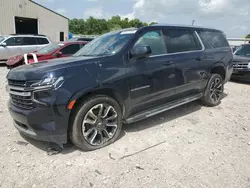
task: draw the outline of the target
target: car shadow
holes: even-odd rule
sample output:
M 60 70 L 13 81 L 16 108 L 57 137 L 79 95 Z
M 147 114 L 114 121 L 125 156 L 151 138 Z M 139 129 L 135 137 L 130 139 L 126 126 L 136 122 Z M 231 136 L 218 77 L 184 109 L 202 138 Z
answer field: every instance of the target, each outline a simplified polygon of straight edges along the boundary
M 152 127 L 159 126 L 164 123 L 167 123 L 171 121 L 195 112 L 196 111 L 200 110 L 202 106 L 200 102 L 201 101 L 195 101 L 190 103 L 189 103 L 167 111 L 138 122 L 130 124 L 124 124 L 120 135 L 118 139 L 118 140 L 122 138 L 122 137 L 126 135 L 126 132 L 138 132 Z M 51 155 L 47 152 L 49 152 L 51 148 L 58 149 L 58 145 L 54 143 L 39 141 L 33 139 L 21 134 L 21 135 L 26 141 L 34 146 L 39 149 L 45 151 L 49 155 Z M 82 152 L 82 150 L 75 146 L 69 141 L 68 143 L 63 145 L 63 149 L 61 149 L 58 153 L 62 154 L 66 154 L 71 153 L 77 150 Z M 223 98 L 227 97 L 227 93 L 223 93 Z M 57 152 L 54 153 L 57 154 L 57 153 Z
M 200 110 L 202 106 L 199 102 L 200 101 L 197 101 L 184 105 L 178 107 L 159 114 L 143 120 L 135 123 L 130 124 L 126 124 L 123 126 L 123 130 L 126 132 L 137 132 L 153 127 L 158 126 L 164 123 L 166 123 L 179 118 L 179 117 L 183 117 L 196 111 Z
M 241 84 L 244 85 L 242 84 L 246 85 L 250 85 L 250 81 L 241 80 L 237 79 L 231 79 L 230 81 L 237 84 Z

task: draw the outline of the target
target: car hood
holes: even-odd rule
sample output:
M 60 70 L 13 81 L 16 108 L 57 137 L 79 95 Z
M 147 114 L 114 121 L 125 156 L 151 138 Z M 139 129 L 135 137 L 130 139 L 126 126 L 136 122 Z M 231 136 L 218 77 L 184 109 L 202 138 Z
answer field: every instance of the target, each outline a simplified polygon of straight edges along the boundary
M 246 62 L 250 61 L 250 57 L 247 57 L 235 55 L 233 57 L 233 61 L 236 62 Z
M 61 58 L 52 60 L 40 61 L 42 62 L 26 65 L 20 66 L 11 70 L 7 75 L 7 79 L 14 80 L 40 80 L 44 78 L 53 74 L 53 76 L 57 77 L 61 76 L 64 72 L 66 68 L 73 66 L 75 66 L 85 64 L 98 62 L 101 58 L 89 57 L 69 57 L 67 58 Z

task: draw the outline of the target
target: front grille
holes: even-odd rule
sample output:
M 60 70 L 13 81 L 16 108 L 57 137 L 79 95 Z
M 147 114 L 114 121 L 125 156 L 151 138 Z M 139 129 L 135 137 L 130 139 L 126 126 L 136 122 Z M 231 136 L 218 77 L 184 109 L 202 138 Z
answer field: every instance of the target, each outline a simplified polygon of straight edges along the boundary
M 8 83 L 10 86 L 23 87 L 30 87 L 32 84 L 38 82 L 36 81 L 26 81 L 14 80 L 10 80 L 9 78 Z
M 34 108 L 34 103 L 32 99 L 32 93 L 28 88 L 33 82 L 22 81 L 12 80 L 8 80 L 9 87 L 8 87 L 12 104 L 17 107 L 24 109 L 29 110 L 33 108 Z
M 34 104 L 31 98 L 31 96 L 22 96 L 18 95 L 10 94 L 11 100 L 13 105 L 14 105 L 21 108 L 26 109 L 32 109 L 34 106 Z
M 17 86 L 24 87 L 26 86 L 26 81 L 10 80 L 8 80 L 8 84 L 11 86 L 16 86 L 19 87 Z
M 236 69 L 244 69 L 242 70 L 247 69 L 248 69 L 248 63 L 240 62 L 235 63 L 237 62 L 233 62 L 233 68 Z

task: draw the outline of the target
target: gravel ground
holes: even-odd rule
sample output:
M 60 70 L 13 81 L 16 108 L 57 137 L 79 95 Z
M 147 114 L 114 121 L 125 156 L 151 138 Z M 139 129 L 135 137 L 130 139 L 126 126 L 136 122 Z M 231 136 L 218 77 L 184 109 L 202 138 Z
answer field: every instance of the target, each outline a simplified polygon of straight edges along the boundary
M 125 125 L 120 139 L 115 143 L 105 148 L 92 152 L 82 152 L 73 146 L 69 145 L 59 154 L 51 156 L 47 155 L 48 143 L 40 142 L 23 137 L 14 129 L 11 118 L 7 109 L 7 104 L 8 95 L 5 90 L 5 77 L 8 71 L 5 67 L 0 67 L 0 88 L 1 92 L 0 101 L 0 117 L 1 121 L 0 128 L 0 187 L 6 188 L 19 187 L 29 188 L 34 187 L 38 188 L 53 187 L 77 188 L 100 187 L 124 187 L 129 188 L 147 187 L 151 188 L 156 187 L 164 188 L 169 187 L 195 187 L 200 188 L 204 187 L 219 188 L 242 187 L 240 188 L 250 187 L 250 85 L 241 83 L 228 83 L 225 88 L 225 96 L 222 102 L 218 107 L 210 108 L 201 106 L 197 101 L 132 125 Z

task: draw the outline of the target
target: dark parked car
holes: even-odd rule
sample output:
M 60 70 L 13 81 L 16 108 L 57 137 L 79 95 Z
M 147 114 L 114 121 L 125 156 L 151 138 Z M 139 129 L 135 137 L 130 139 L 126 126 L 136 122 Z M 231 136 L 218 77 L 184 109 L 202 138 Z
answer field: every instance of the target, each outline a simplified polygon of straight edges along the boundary
M 6 63 L 7 67 L 16 67 L 20 65 L 27 64 L 37 63 L 38 62 L 51 59 L 67 57 L 71 56 L 81 49 L 87 42 L 78 41 L 74 42 L 68 42 L 70 41 L 66 42 L 52 43 L 44 47 L 39 50 L 35 51 L 31 53 L 14 56 L 9 59 L 8 60 Z
M 54 142 L 62 145 L 67 142 L 69 137 L 74 144 L 84 150 L 94 150 L 105 146 L 115 141 L 119 136 L 123 123 L 132 123 L 187 103 L 200 99 L 204 105 L 215 106 L 219 104 L 223 96 L 224 84 L 230 79 L 233 68 L 232 63 L 232 51 L 223 33 L 218 30 L 192 27 L 156 25 L 147 27 L 111 32 L 97 38 L 84 47 L 72 57 L 53 60 L 49 63 L 43 63 L 21 66 L 11 70 L 7 76 L 8 82 L 8 90 L 10 95 L 9 110 L 14 121 L 15 127 L 22 133 L 32 138 Z
M 250 44 L 246 44 L 241 46 L 235 51 L 233 59 L 233 73 L 231 78 L 235 80 L 250 81 Z

